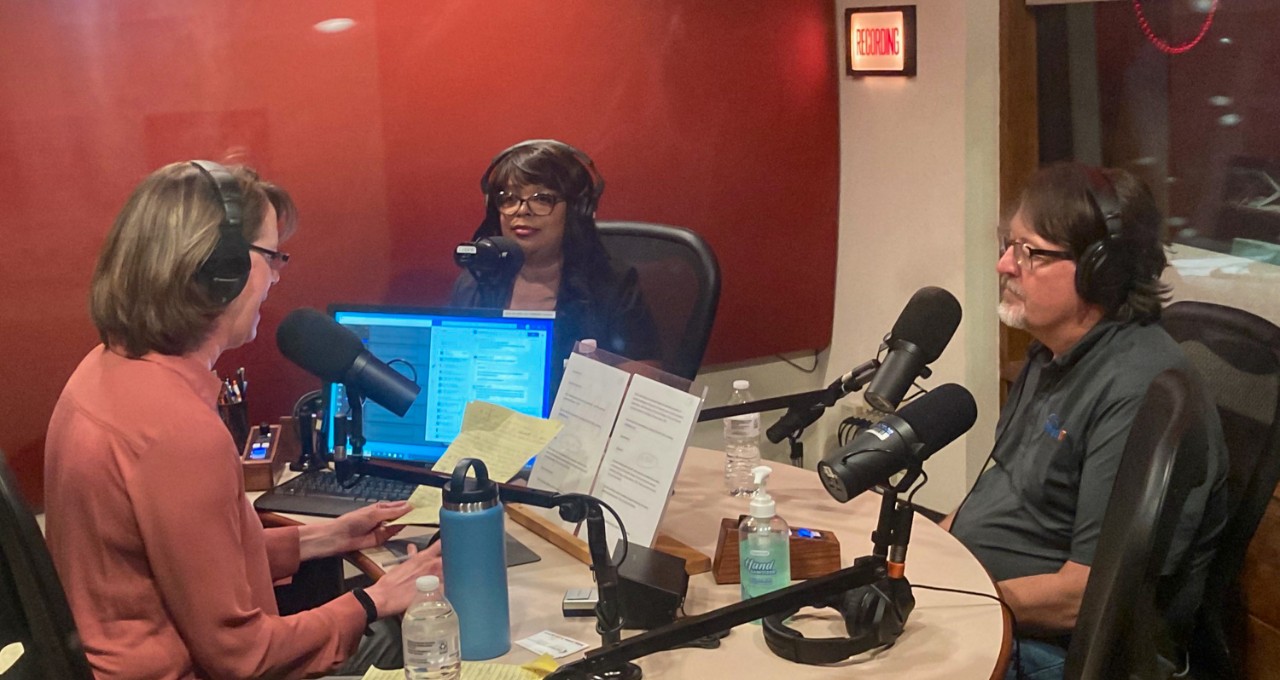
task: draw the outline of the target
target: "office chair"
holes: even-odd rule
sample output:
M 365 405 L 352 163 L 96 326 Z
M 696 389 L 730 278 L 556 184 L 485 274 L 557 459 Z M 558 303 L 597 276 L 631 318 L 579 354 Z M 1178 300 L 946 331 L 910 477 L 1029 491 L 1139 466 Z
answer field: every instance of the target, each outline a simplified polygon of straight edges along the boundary
M 1067 656 L 1064 676 L 1067 680 L 1114 678 L 1158 678 L 1158 641 L 1163 634 L 1163 619 L 1157 603 L 1157 590 L 1181 511 L 1180 499 L 1203 480 L 1207 468 L 1202 457 L 1179 455 L 1179 444 L 1201 409 L 1197 392 L 1187 375 L 1171 369 L 1157 376 L 1144 397 L 1131 428 L 1113 486 L 1091 570 Z
M 93 675 L 83 650 L 65 594 L 34 516 L 23 501 L 2 453 L 0 451 L 0 648 L 15 642 L 23 643 L 24 654 L 4 675 L 6 680 L 57 678 L 72 680 L 92 680 Z
M 692 380 L 698 372 L 714 322 L 720 293 L 720 270 L 715 256 L 708 244 L 695 232 L 683 228 L 642 222 L 604 221 L 597 224 L 604 245 L 613 261 L 634 267 L 637 271 L 642 292 L 657 326 L 662 346 L 663 370 Z
M 1192 667 L 1198 677 L 1242 677 L 1239 651 L 1243 647 L 1245 615 L 1238 578 L 1245 561 L 1245 555 L 1280 478 L 1280 328 L 1266 320 L 1245 311 L 1212 303 L 1184 301 L 1167 306 L 1162 315 L 1162 325 L 1184 350 L 1217 403 L 1229 457 L 1227 521 L 1208 572 L 1205 593 L 1190 642 Z

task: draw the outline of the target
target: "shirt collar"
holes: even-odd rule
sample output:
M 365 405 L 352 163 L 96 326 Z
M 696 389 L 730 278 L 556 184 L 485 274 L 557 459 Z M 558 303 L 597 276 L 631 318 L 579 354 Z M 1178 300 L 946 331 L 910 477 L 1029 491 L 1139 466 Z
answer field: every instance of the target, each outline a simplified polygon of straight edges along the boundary
M 1050 350 L 1038 341 L 1033 342 L 1028 351 L 1030 356 L 1042 365 L 1061 371 L 1068 370 L 1077 364 L 1094 347 L 1106 338 L 1114 334 L 1121 324 L 1111 320 L 1102 320 L 1089 330 L 1073 345 L 1066 351 L 1057 356 L 1053 356 Z
M 149 352 L 136 360 L 145 361 L 160 366 L 177 374 L 188 383 L 200 398 L 212 406 L 216 406 L 218 396 L 222 383 L 214 371 L 209 370 L 202 360 L 189 356 L 168 355 L 155 352 Z M 123 358 L 122 354 L 116 354 Z

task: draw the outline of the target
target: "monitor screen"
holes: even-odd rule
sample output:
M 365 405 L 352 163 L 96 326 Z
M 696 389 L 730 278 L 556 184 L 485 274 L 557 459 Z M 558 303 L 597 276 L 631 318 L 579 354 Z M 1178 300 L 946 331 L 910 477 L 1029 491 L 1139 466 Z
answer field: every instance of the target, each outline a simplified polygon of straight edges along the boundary
M 462 309 L 419 309 L 399 307 L 333 305 L 328 310 L 336 321 L 360 336 L 369 352 L 419 385 L 422 390 L 403 419 L 366 399 L 363 412 L 364 452 L 368 457 L 429 465 L 435 462 L 459 433 L 466 403 L 479 399 L 529 415 L 547 418 L 551 405 L 554 312 Z M 342 384 L 326 385 L 328 404 L 326 423 L 328 450 L 334 449 L 334 416 L 347 416 L 348 406 Z

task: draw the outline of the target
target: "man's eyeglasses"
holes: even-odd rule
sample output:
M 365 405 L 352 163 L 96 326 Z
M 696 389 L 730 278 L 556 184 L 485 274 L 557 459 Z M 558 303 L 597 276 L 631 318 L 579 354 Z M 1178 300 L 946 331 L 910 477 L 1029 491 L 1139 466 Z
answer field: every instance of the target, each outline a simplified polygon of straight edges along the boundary
M 1013 246 L 1014 263 L 1021 269 L 1029 271 L 1033 270 L 1037 261 L 1049 260 L 1069 260 L 1073 257 L 1069 251 L 1034 248 L 1023 242 L 1012 239 L 1008 236 L 1000 236 L 999 241 L 999 258 Z
M 251 251 L 257 252 L 263 255 L 271 269 L 278 272 L 289 262 L 291 256 L 287 253 L 273 250 L 252 244 L 248 246 Z
M 524 198 L 505 191 L 498 191 L 494 199 L 499 212 L 510 217 L 520 212 L 522 205 L 526 205 L 530 213 L 536 216 L 545 216 L 552 213 L 556 205 L 563 200 L 558 196 L 548 193 L 536 193 Z

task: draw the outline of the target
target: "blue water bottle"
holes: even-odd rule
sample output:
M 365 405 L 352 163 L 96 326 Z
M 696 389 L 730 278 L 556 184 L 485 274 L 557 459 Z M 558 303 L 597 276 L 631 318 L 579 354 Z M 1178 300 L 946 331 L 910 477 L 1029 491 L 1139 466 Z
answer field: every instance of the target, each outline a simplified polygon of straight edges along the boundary
M 491 659 L 505 654 L 511 647 L 503 507 L 498 498 L 498 488 L 490 479 L 483 461 L 467 458 L 459 461 L 453 472 L 451 481 L 444 486 L 440 523 L 445 594 L 457 613 L 460 631 L 461 659 L 470 661 Z M 475 477 L 467 477 L 468 468 L 474 470 Z

